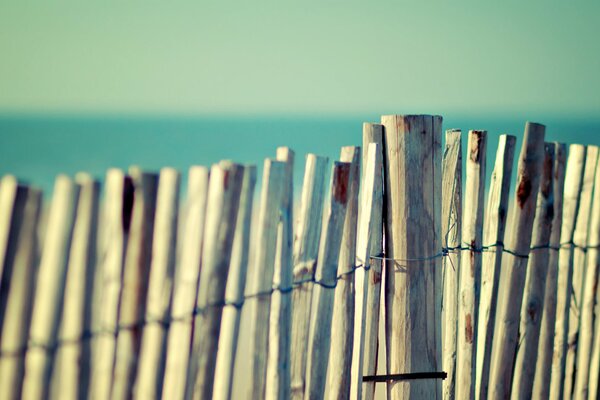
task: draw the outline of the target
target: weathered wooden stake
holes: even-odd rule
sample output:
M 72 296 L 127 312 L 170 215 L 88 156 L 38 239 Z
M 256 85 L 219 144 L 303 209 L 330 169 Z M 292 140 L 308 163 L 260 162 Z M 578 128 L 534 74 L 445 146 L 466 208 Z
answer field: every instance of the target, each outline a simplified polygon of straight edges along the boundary
M 181 257 L 176 268 L 172 312 L 172 321 L 168 333 L 167 356 L 163 389 L 163 399 L 183 399 L 185 392 L 188 367 L 189 363 L 196 298 L 199 280 L 205 221 L 205 216 L 209 179 L 209 172 L 206 167 L 194 166 L 189 170 L 187 199 L 185 209 L 185 216 L 183 232 L 183 244 L 181 248 Z
M 535 366 L 535 374 L 532 393 L 532 398 L 542 400 L 549 398 L 550 376 L 552 361 L 554 336 L 556 316 L 556 307 L 558 264 L 563 211 L 563 196 L 565 184 L 565 168 L 567 149 L 566 145 L 555 142 L 555 161 L 553 179 L 554 213 L 551 232 L 548 264 L 543 313 L 541 323 L 537 362 Z
M 490 370 L 489 389 L 488 399 L 506 399 L 510 396 L 511 380 L 515 351 L 517 345 L 520 310 L 522 302 L 528 256 L 530 248 L 534 217 L 544 157 L 544 141 L 545 125 L 528 122 L 525 128 L 524 138 L 518 165 L 516 190 L 511 225 L 511 234 L 505 241 L 506 249 L 511 252 L 503 254 L 499 291 L 500 295 L 498 301 Z
M 336 283 L 341 241 L 351 187 L 349 179 L 351 174 L 351 164 L 337 161 L 334 165 L 329 206 L 325 213 L 315 277 L 317 283 L 313 290 L 307 359 L 305 400 L 324 398 L 327 366 L 330 348 L 331 321 L 333 309 L 334 290 Z
M 462 134 L 460 130 L 446 130 L 446 144 L 442 164 L 442 240 L 445 247 L 450 249 L 447 256 L 442 259 L 443 278 L 442 325 L 443 350 L 442 369 L 448 374 L 442 385 L 442 398 L 446 400 L 455 400 L 457 336 L 458 288 L 458 281 L 461 253 L 457 248 L 461 246 L 462 206 L 462 149 L 461 138 Z
M 325 192 L 326 171 L 328 162 L 327 158 L 308 153 L 306 160 L 306 164 L 294 245 L 293 277 L 295 282 L 304 282 L 297 285 L 292 294 L 292 321 L 291 344 L 291 399 L 296 400 L 302 400 L 304 396 L 309 323 L 310 319 L 313 284 L 311 280 L 314 276 L 317 259 L 321 229 L 322 214 Z
M 555 333 L 553 343 L 553 353 L 551 369 L 551 378 L 549 392 L 549 399 L 554 400 L 562 399 L 564 383 L 564 372 L 569 320 L 569 310 L 571 302 L 573 253 L 573 241 L 580 200 L 581 189 L 582 189 L 587 150 L 585 145 L 570 145 L 566 170 L 562 226 L 561 232 L 557 284 L 556 317 Z
M 493 246 L 482 254 L 482 267 L 480 300 L 478 315 L 476 373 L 475 391 L 477 399 L 486 400 L 488 390 L 489 372 L 492 350 L 492 341 L 495 323 L 496 310 L 501 262 L 504 248 L 504 239 L 508 210 L 508 202 L 516 139 L 514 135 L 500 135 L 494 168 L 491 177 L 487 207 L 485 213 L 483 240 L 484 245 Z
M 387 208 L 385 230 L 386 257 L 395 260 L 386 264 L 386 306 L 387 370 L 389 374 L 438 371 L 441 366 L 441 317 L 439 320 L 437 297 L 443 295 L 435 290 L 441 286 L 441 282 L 436 282 L 436 277 L 441 270 L 441 259 L 437 256 L 441 250 L 440 232 L 441 228 L 441 130 L 442 117 L 437 116 L 392 116 L 382 116 L 382 123 L 385 128 L 385 192 Z M 441 397 L 441 381 L 429 380 L 395 381 L 388 383 L 388 397 L 392 399 L 435 399 Z
M 539 337 L 543 309 L 544 293 L 548 269 L 549 253 L 548 246 L 551 238 L 554 209 L 554 196 L 553 185 L 554 181 L 555 147 L 553 143 L 546 143 L 542 175 L 538 195 L 532 238 L 530 256 L 528 261 L 521 313 L 519 333 L 519 345 L 516 351 L 515 367 L 513 374 L 512 392 L 511 397 L 517 399 L 530 399 L 531 397 L 538 351 Z

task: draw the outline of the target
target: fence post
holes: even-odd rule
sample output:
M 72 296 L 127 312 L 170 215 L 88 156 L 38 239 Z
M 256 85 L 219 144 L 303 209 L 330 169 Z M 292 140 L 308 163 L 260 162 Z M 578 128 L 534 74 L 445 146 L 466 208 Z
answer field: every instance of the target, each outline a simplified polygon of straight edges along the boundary
M 327 367 L 330 348 L 331 322 L 334 298 L 334 289 L 336 285 L 340 248 L 347 207 L 351 188 L 350 177 L 352 164 L 335 161 L 334 165 L 330 193 L 330 200 L 325 214 L 315 276 L 316 283 L 313 292 L 308 343 L 305 399 L 324 399 Z
M 577 343 L 575 384 L 573 394 L 573 399 L 588 399 L 589 378 L 597 380 L 598 376 L 590 375 L 590 361 L 592 353 L 592 343 L 594 332 L 594 311 L 596 299 L 596 289 L 598 281 L 598 269 L 600 265 L 600 255 L 598 247 L 600 241 L 600 158 L 596 163 L 594 183 L 592 189 L 593 199 L 591 206 L 591 212 L 586 243 L 587 251 L 582 267 L 581 275 L 582 285 L 578 300 L 580 321 L 579 336 Z
M 9 251 L 11 227 L 16 208 L 23 208 L 27 189 L 21 185 L 19 202 L 17 204 L 17 195 L 19 191 L 19 186 L 17 180 L 14 176 L 6 175 L 0 181 L 0 284 L 2 283 L 3 277 L 3 271 L 5 266 L 7 253 Z M 2 311 L 0 308 L 0 331 L 2 326 Z
M 462 207 L 462 155 L 461 130 L 446 130 L 446 142 L 442 165 L 442 238 L 444 246 L 449 249 L 447 256 L 442 259 L 443 286 L 442 321 L 443 353 L 442 368 L 448 375 L 442 384 L 442 399 L 447 400 L 455 400 L 457 337 L 458 289 L 458 278 L 461 254 L 458 249 L 461 245 Z
M 500 135 L 494 168 L 490 180 L 488 201 L 484 217 L 483 243 L 487 246 L 494 246 L 482 253 L 482 269 L 480 301 L 478 315 L 478 325 L 477 336 L 478 340 L 476 364 L 476 380 L 475 384 L 476 398 L 483 400 L 487 399 L 488 386 L 492 347 L 492 339 L 494 330 L 501 262 L 504 248 L 504 239 L 508 210 L 508 201 L 515 149 L 516 137 L 511 135 Z
M 291 399 L 300 400 L 304 398 L 309 323 L 310 319 L 314 272 L 318 254 L 325 189 L 325 179 L 328 160 L 324 157 L 308 154 L 306 158 L 306 164 L 299 213 L 295 235 L 293 261 L 293 274 L 294 282 L 300 282 L 292 293 L 292 321 L 291 344 Z
M 355 305 L 355 272 L 357 264 L 356 257 L 358 206 L 359 200 L 361 165 L 360 167 L 361 147 L 348 146 L 341 149 L 340 161 L 350 163 L 349 189 L 347 206 L 342 236 L 338 266 L 338 272 L 339 278 L 334 293 L 334 304 L 332 317 L 331 340 L 335 345 L 330 348 L 327 373 L 327 398 L 332 399 L 348 399 L 350 395 L 351 371 L 353 348 Z
M 545 125 L 527 122 L 517 170 L 517 183 L 511 225 L 510 235 L 505 242 L 508 251 L 503 256 L 499 290 L 499 294 L 490 368 L 489 389 L 489 399 L 505 399 L 510 395 L 511 379 L 517 339 L 526 269 L 531 240 L 535 210 L 543 162 Z
M 537 200 L 530 254 L 526 270 L 526 277 L 522 304 L 520 310 L 519 345 L 516 351 L 512 388 L 512 398 L 519 399 L 531 399 L 538 349 L 540 328 L 543 309 L 544 293 L 548 269 L 549 253 L 548 246 L 550 242 L 555 205 L 554 200 L 553 182 L 555 158 L 555 148 L 553 143 L 546 143 L 543 168 Z
M 290 395 L 290 344 L 291 322 L 291 293 L 277 290 L 271 296 L 269 324 L 269 340 L 267 360 L 265 399 L 288 399 Z M 288 288 L 292 286 L 293 274 L 292 265 L 293 227 L 293 178 L 294 152 L 286 147 L 279 147 L 277 151 L 277 160 L 285 163 L 285 174 L 281 196 L 280 221 L 277 228 L 277 244 L 272 287 Z
M 570 302 L 572 286 L 572 271 L 574 247 L 572 246 L 577 219 L 587 153 L 587 146 L 575 145 L 569 146 L 569 156 L 567 162 L 565 181 L 562 227 L 561 231 L 557 285 L 556 314 L 556 320 L 551 371 L 551 378 L 549 391 L 551 400 L 562 400 L 566 348 L 567 344 Z
M 243 166 L 226 161 L 222 161 L 218 164 L 213 165 L 211 169 L 206 212 L 205 231 L 202 253 L 202 262 L 197 299 L 198 314 L 194 324 L 192 360 L 189 372 L 186 398 L 203 399 L 212 399 L 214 379 L 222 312 L 225 296 L 226 284 L 229 268 L 233 241 L 239 205 L 239 200 L 243 179 Z
M 185 219 L 179 219 L 183 224 L 183 237 L 181 249 L 181 256 L 176 265 L 172 312 L 172 321 L 168 332 L 165 374 L 163 386 L 163 399 L 183 399 L 185 392 L 192 337 L 192 332 L 201 261 L 205 221 L 205 216 L 209 178 L 209 172 L 207 168 L 202 166 L 194 166 L 189 169 L 187 197 L 184 215 Z
M 96 261 L 96 245 L 98 212 L 100 185 L 88 173 L 79 173 L 75 180 L 80 187 L 79 198 L 77 205 L 75 222 L 68 264 L 61 324 L 59 337 L 63 344 L 56 350 L 56 365 L 53 372 L 52 391 L 57 398 L 73 399 L 84 398 L 88 395 L 91 363 L 91 337 L 88 336 L 92 329 L 91 317 L 94 269 Z
M 382 269 L 383 261 L 380 256 L 372 259 L 370 255 L 377 256 L 383 252 L 383 157 L 382 153 L 383 145 L 383 126 L 379 124 L 363 123 L 363 135 L 362 180 L 366 183 L 361 186 L 357 246 L 357 264 L 369 265 L 369 270 L 359 269 L 355 270 L 355 292 L 354 347 L 352 363 L 350 398 L 354 400 L 361 400 L 363 396 L 367 400 L 372 400 L 375 389 L 374 381 L 363 383 L 362 379 L 364 375 L 372 375 L 376 374 Z M 374 168 L 372 177 L 366 174 L 371 173 L 370 168 Z M 372 143 L 379 145 L 370 149 Z M 373 182 L 366 181 L 373 178 Z M 375 163 L 372 167 L 368 165 Z
M 238 214 L 232 248 L 232 253 L 226 291 L 226 305 L 223 310 L 219 348 L 217 355 L 213 400 L 229 400 L 231 396 L 241 316 L 241 310 L 238 305 L 243 304 L 248 264 L 249 243 L 253 201 L 256 178 L 256 166 L 245 166 Z
M 554 333 L 556 317 L 556 298 L 557 292 L 558 258 L 559 253 L 563 211 L 563 197 L 565 182 L 565 166 L 567 149 L 565 144 L 555 143 L 555 160 L 553 180 L 554 213 L 552 222 L 548 263 L 543 310 L 540 331 L 537 361 L 535 367 L 535 374 L 533 382 L 532 398 L 541 400 L 549 398 L 550 375 L 552 362 Z
M 459 286 L 457 328 L 456 397 L 460 399 L 475 399 L 475 362 L 477 343 L 477 311 L 481 281 L 481 254 L 483 230 L 483 217 L 485 186 L 485 179 L 487 131 L 470 130 L 468 138 L 468 146 L 466 166 L 466 181 L 461 239 L 462 245 L 468 248 L 461 256 L 461 261 L 459 273 Z
M 20 185 L 9 190 L 14 191 L 10 231 L 6 235 L 7 242 L 4 263 L 4 270 L 1 295 L 3 304 L 2 317 L 2 324 L 0 332 L 0 351 L 3 355 L 0 359 L 0 399 L 21 399 L 22 384 L 25 366 L 25 355 L 31 319 L 35 285 L 38 270 L 37 265 L 37 231 L 42 199 L 41 191 Z M 12 181 L 11 176 L 9 185 L 17 185 L 16 180 Z M 5 191 L 6 177 L 2 183 L 2 190 Z
M 54 350 L 56 346 L 62 308 L 69 253 L 75 217 L 78 192 L 79 188 L 71 179 L 63 175 L 59 175 L 56 179 L 51 207 L 49 212 L 47 230 L 39 267 L 37 282 L 34 300 L 29 338 L 29 343 L 36 344 L 27 350 L 25 366 L 26 370 L 23 386 L 23 397 L 29 399 L 46 398 L 50 395 L 49 391 L 52 367 L 54 362 Z
M 162 394 L 163 380 L 165 369 L 167 329 L 167 321 L 171 314 L 172 294 L 174 277 L 176 240 L 179 199 L 179 172 L 172 168 L 163 168 L 160 172 L 158 185 L 153 238 L 152 257 L 149 276 L 145 316 L 139 356 L 139 366 L 135 383 L 135 397 L 141 399 L 151 399 L 160 398 Z
M 395 260 L 386 263 L 386 304 L 387 370 L 390 374 L 437 371 L 441 366 L 441 322 L 438 318 L 438 303 L 436 289 L 441 287 L 441 282 L 435 282 L 441 263 L 439 255 L 441 248 L 440 234 L 441 224 L 441 128 L 442 118 L 438 116 L 381 116 L 385 131 L 385 195 L 387 207 L 385 221 L 386 257 Z M 435 399 L 441 397 L 441 383 L 433 379 L 426 380 L 388 382 L 388 397 L 392 399 Z
M 145 314 L 149 274 L 152 255 L 154 222 L 158 178 L 157 174 L 142 172 L 138 167 L 131 167 L 130 172 L 134 187 L 133 198 L 133 205 L 122 280 L 121 298 L 119 308 L 119 318 L 113 384 L 111 390 L 111 398 L 117 400 L 124 400 L 132 397 L 134 382 L 138 366 L 138 356 L 140 348 Z

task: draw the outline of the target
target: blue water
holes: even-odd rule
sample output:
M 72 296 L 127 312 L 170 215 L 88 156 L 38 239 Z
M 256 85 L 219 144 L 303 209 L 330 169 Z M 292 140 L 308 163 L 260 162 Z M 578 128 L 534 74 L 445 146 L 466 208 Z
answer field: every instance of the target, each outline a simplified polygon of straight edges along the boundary
M 379 121 L 379 115 L 324 118 L 280 117 L 128 117 L 18 116 L 0 116 L 0 174 L 12 173 L 24 181 L 42 188 L 48 196 L 52 190 L 54 177 L 60 173 L 72 175 L 80 171 L 86 171 L 101 179 L 110 166 L 125 169 L 134 164 L 150 170 L 158 170 L 166 165 L 182 170 L 184 181 L 189 165 L 209 165 L 223 159 L 231 159 L 237 162 L 257 165 L 260 173 L 264 158 L 273 157 L 278 146 L 287 145 L 296 151 L 295 182 L 301 183 L 305 155 L 311 152 L 337 159 L 340 147 L 346 145 L 361 145 L 362 121 Z M 517 134 L 519 148 L 525 120 L 513 118 L 455 116 L 449 115 L 444 118 L 444 128 L 481 129 L 488 129 L 488 177 L 491 172 L 499 133 Z M 550 117 L 537 121 L 547 124 L 546 140 L 600 145 L 600 119 L 579 119 L 567 120 Z

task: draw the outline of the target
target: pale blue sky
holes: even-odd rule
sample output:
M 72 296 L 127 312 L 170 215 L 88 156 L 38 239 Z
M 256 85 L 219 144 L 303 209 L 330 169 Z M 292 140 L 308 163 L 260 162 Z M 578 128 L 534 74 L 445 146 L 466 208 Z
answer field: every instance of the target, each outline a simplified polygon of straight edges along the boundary
M 600 1 L 559 2 L 554 1 L 500 2 L 451 1 L 443 2 L 304 2 L 149 2 L 11 2 L 0 3 L 0 112 L 215 114 L 339 114 L 407 112 L 514 115 L 546 114 L 600 117 Z

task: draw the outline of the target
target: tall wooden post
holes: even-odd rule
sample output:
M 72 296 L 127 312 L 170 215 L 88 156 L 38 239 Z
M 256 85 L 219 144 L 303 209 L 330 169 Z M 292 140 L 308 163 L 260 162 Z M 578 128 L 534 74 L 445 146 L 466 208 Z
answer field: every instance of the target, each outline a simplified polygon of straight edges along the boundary
M 506 248 L 511 253 L 504 253 L 503 258 L 499 290 L 500 295 L 498 301 L 489 383 L 489 399 L 507 399 L 510 394 L 512 370 L 517 343 L 520 311 L 526 274 L 526 269 L 531 241 L 531 237 L 544 155 L 544 142 L 545 126 L 528 122 L 526 125 L 517 173 L 517 183 L 511 225 L 510 235 L 505 241 Z
M 386 258 L 394 259 L 386 265 L 386 334 L 388 354 L 387 361 L 387 370 L 389 374 L 438 371 L 441 366 L 441 324 L 439 318 L 437 297 L 443 295 L 435 290 L 442 285 L 435 279 L 441 269 L 441 258 L 436 256 L 441 250 L 440 232 L 441 226 L 441 131 L 442 117 L 425 115 L 391 115 L 382 117 L 385 133 L 385 196 L 387 205 L 385 230 L 386 240 Z M 391 399 L 435 399 L 441 397 L 441 382 L 430 380 L 395 381 L 388 383 L 388 394 Z

